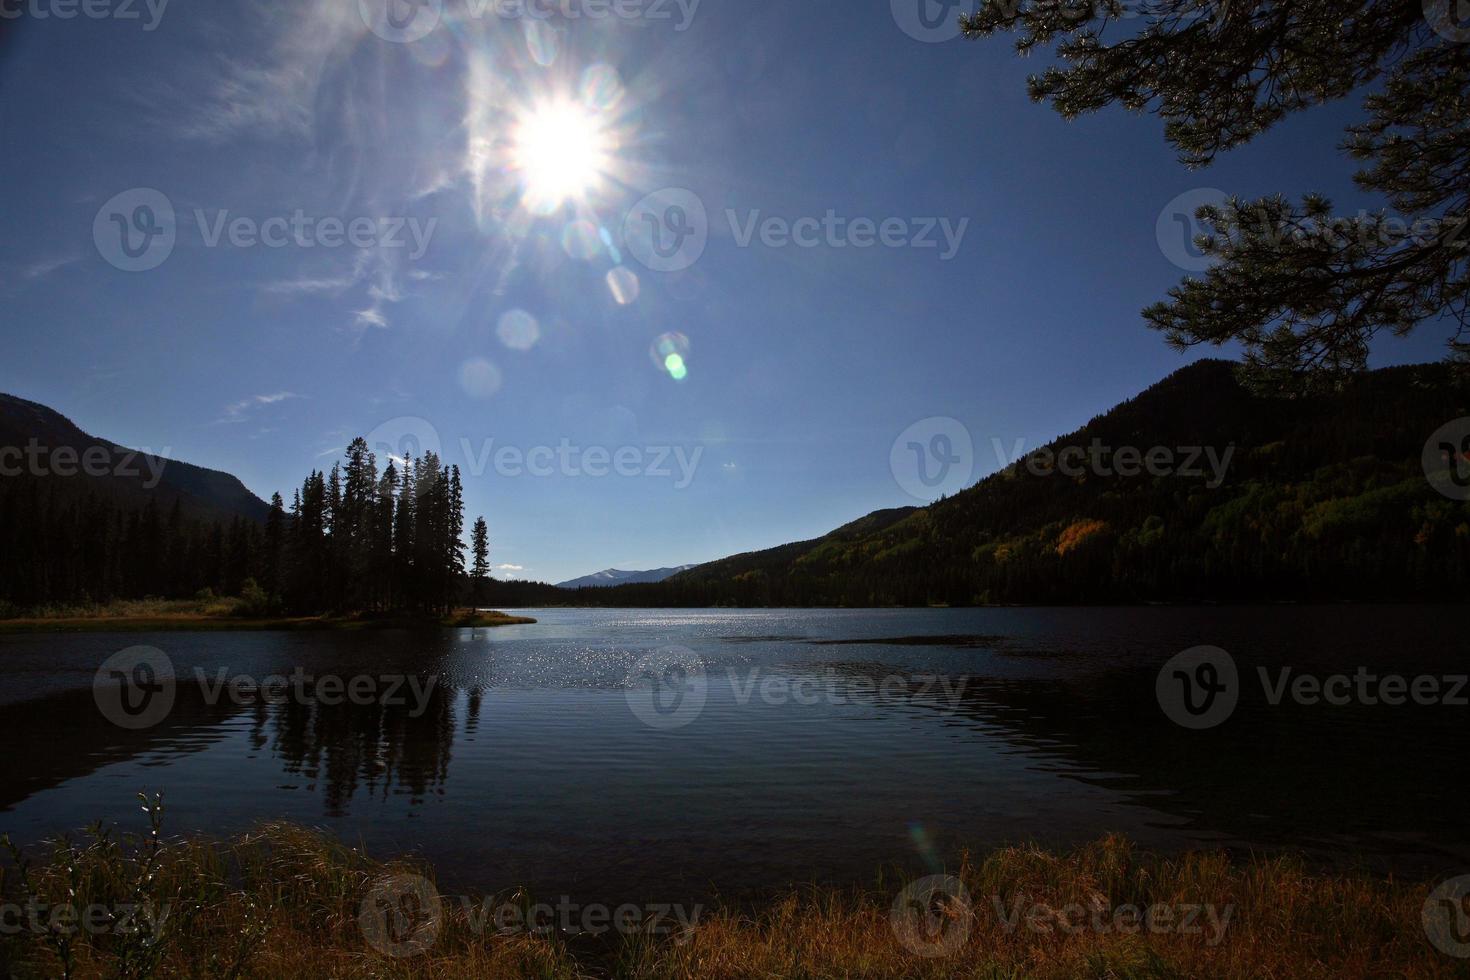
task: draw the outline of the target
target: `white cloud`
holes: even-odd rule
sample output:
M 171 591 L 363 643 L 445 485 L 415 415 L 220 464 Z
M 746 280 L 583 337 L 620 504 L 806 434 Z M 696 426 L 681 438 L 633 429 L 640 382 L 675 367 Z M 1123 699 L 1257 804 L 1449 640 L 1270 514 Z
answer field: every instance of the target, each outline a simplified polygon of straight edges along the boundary
M 341 277 L 302 277 L 291 280 L 282 280 L 265 284 L 261 290 L 269 294 L 287 296 L 326 293 L 335 295 L 350 287 L 357 281 L 356 276 L 343 276 Z
M 28 279 L 35 279 L 42 278 L 62 268 L 80 260 L 80 256 L 73 254 L 39 261 L 27 266 L 21 274 Z
M 388 320 L 379 308 L 375 306 L 355 311 L 355 325 L 362 330 L 371 327 L 383 329 L 388 328 Z
M 254 395 L 226 406 L 223 415 L 217 422 L 233 423 L 246 421 L 254 409 L 293 399 L 305 397 L 293 392 L 285 391 L 278 392 Z

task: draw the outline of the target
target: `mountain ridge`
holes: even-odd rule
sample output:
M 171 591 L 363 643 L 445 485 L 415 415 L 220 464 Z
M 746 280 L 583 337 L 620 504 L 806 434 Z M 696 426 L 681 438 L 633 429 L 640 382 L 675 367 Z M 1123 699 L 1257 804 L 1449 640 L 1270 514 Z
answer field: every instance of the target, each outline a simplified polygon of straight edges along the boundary
M 60 495 L 94 493 L 127 508 L 142 508 L 152 500 L 165 512 L 177 502 L 185 517 L 212 521 L 240 517 L 259 522 L 265 519 L 270 507 L 232 474 L 129 448 L 82 430 L 65 415 L 43 404 L 0 391 L 0 467 L 6 480 L 38 481 Z
M 626 570 L 610 568 L 564 581 L 555 583 L 557 588 L 572 589 L 594 587 L 605 587 L 623 584 L 660 582 L 671 576 L 695 568 L 696 564 L 692 563 L 683 565 L 646 570 Z
M 711 561 L 667 581 L 660 602 L 747 605 L 892 605 L 1111 602 L 1455 596 L 1470 584 L 1470 504 L 1437 494 L 1420 465 L 1424 441 L 1443 424 L 1470 415 L 1470 389 L 1450 364 L 1384 367 L 1358 376 L 1337 394 L 1273 399 L 1245 389 L 1233 362 L 1207 358 L 1188 365 L 964 490 L 925 506 L 875 511 L 815 539 Z M 1199 448 L 1229 459 L 1218 485 L 1210 486 L 1209 473 L 1135 476 L 1059 473 L 1059 450 L 1096 442 L 1118 449 Z M 1054 457 L 1050 470 L 1034 463 L 1042 452 Z

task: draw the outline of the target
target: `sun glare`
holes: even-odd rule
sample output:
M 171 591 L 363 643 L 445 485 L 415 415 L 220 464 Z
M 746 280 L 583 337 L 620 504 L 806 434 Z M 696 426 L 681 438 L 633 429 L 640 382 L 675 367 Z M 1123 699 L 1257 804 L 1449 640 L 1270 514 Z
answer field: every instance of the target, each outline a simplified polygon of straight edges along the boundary
M 582 200 L 601 180 L 607 167 L 610 150 L 608 135 L 597 114 L 577 101 L 558 100 L 539 105 L 524 115 L 517 124 L 513 144 L 513 163 L 521 178 L 527 204 L 533 210 L 544 213 L 552 210 L 569 200 Z

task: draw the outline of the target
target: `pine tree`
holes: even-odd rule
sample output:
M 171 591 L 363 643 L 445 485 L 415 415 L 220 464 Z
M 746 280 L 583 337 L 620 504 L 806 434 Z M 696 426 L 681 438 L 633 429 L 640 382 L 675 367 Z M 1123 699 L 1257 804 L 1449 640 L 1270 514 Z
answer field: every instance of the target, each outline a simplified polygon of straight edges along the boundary
M 1144 310 L 1145 319 L 1176 348 L 1237 342 L 1244 346 L 1249 377 L 1271 388 L 1339 385 L 1346 374 L 1363 371 L 1374 336 L 1406 334 L 1424 321 L 1447 315 L 1460 325 L 1449 344 L 1453 356 L 1470 355 L 1470 261 L 1466 177 L 1470 170 L 1470 49 L 1453 20 L 1455 4 L 1373 0 L 1347 8 L 1330 0 L 1240 4 L 1222 0 L 1163 0 L 1145 6 L 1144 22 L 1118 32 L 1118 5 L 1018 0 L 982 3 L 974 14 L 959 17 L 961 31 L 973 39 L 1014 31 L 1022 54 L 1055 44 L 1058 57 L 1030 82 L 1031 96 L 1070 118 L 1113 104 L 1162 116 L 1165 136 L 1189 168 L 1210 165 L 1218 154 L 1243 145 L 1293 113 L 1364 91 L 1365 120 L 1348 128 L 1345 149 L 1365 166 L 1354 177 L 1361 190 L 1381 195 L 1390 210 L 1335 217 L 1330 200 L 1309 194 L 1298 204 L 1279 196 L 1202 207 L 1194 214 L 1205 230 L 1193 243 L 1216 263 L 1170 290 L 1168 299 Z
M 263 588 L 273 603 L 278 602 L 283 584 L 283 569 L 286 517 L 280 492 L 274 492 L 271 499 L 270 511 L 266 519 L 261 574 L 259 578 Z
M 482 515 L 474 521 L 472 532 L 472 543 L 471 547 L 473 559 L 471 571 L 474 601 L 477 605 L 483 598 L 484 584 L 489 574 L 489 565 L 488 561 L 489 551 L 487 523 Z

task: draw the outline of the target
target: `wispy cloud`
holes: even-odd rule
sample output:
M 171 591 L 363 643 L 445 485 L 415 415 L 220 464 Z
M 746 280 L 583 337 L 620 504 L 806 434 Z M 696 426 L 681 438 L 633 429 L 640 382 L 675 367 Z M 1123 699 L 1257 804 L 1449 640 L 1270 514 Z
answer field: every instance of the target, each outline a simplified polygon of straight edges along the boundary
M 291 296 L 321 294 L 336 295 L 354 285 L 357 280 L 355 275 L 334 277 L 312 277 L 306 276 L 288 280 L 280 280 L 264 284 L 260 289 L 267 294 L 279 296 Z
M 311 0 L 286 6 L 261 6 L 251 12 L 258 19 L 255 25 L 243 25 L 247 40 L 252 34 L 265 41 L 265 49 L 257 56 L 218 53 L 197 67 L 185 102 L 174 92 L 163 93 L 159 103 L 170 111 L 158 114 L 161 122 L 183 138 L 222 143 L 243 134 L 308 138 L 316 121 L 317 97 L 320 86 L 344 67 L 358 41 L 367 31 L 355 4 Z M 230 38 L 238 51 L 242 39 L 239 35 Z
M 225 423 L 236 423 L 246 421 L 255 409 L 293 399 L 305 397 L 290 391 L 280 391 L 272 393 L 254 395 L 225 406 L 223 416 L 216 422 Z
M 383 329 L 388 327 L 388 320 L 378 307 L 375 306 L 355 311 L 355 325 L 359 328 L 365 329 L 371 327 Z
M 38 261 L 24 268 L 22 274 L 24 278 L 33 280 L 45 277 L 58 270 L 79 261 L 81 256 L 77 254 L 62 256 Z

